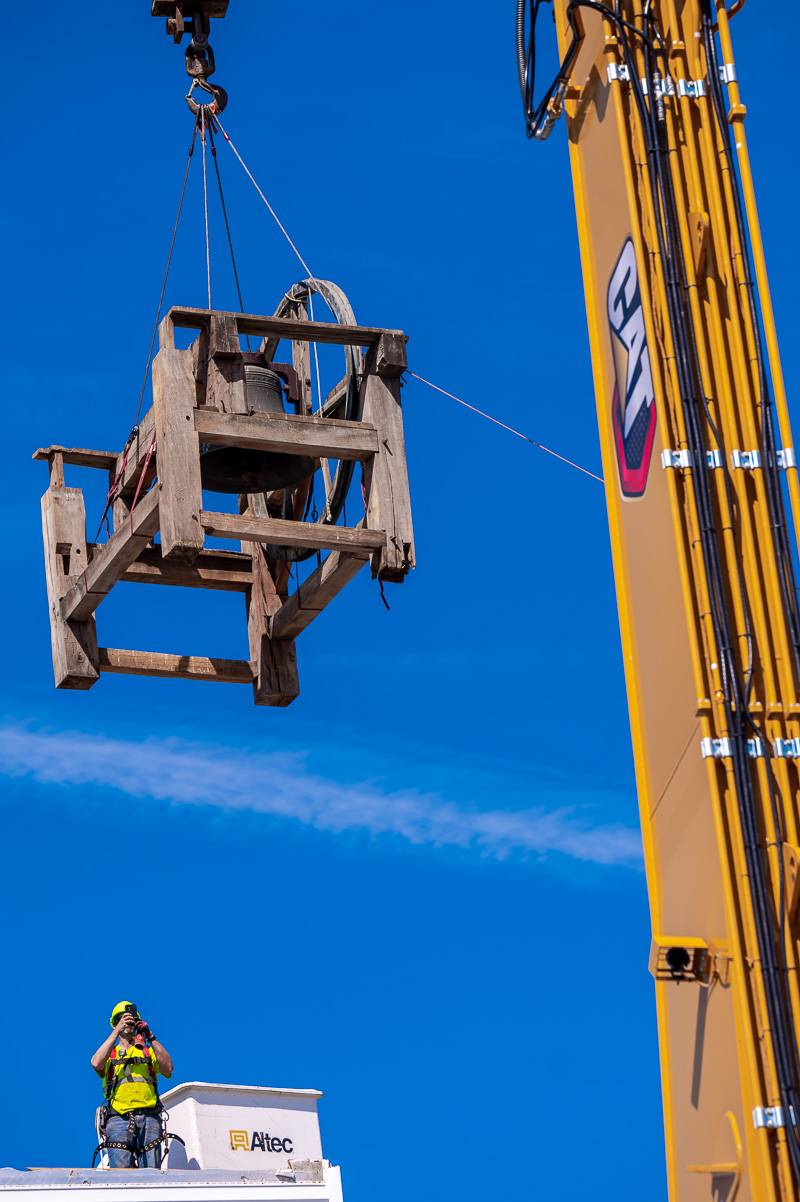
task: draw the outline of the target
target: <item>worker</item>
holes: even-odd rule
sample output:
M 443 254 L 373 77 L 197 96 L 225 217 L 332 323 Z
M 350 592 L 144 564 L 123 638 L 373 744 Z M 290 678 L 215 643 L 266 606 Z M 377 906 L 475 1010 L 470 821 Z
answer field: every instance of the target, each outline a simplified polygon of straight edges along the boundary
M 105 1104 L 99 1113 L 98 1129 L 101 1149 L 107 1149 L 109 1168 L 160 1167 L 162 1156 L 162 1110 L 157 1085 L 158 1073 L 169 1079 L 173 1071 L 173 1060 L 140 1014 L 135 1004 L 129 1001 L 119 1001 L 109 1017 L 112 1032 L 91 1058 L 92 1067 L 104 1081 Z

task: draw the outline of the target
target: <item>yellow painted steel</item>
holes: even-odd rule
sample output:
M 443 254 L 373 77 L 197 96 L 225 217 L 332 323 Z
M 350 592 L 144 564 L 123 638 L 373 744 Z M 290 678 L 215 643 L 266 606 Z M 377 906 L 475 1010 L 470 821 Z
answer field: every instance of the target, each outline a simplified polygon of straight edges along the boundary
M 701 740 L 728 738 L 725 692 L 692 473 L 707 470 L 696 462 L 662 469 L 661 452 L 680 452 L 689 446 L 663 258 L 656 234 L 659 215 L 648 170 L 647 143 L 624 65 L 619 24 L 586 5 L 574 11 L 582 39 L 564 100 L 571 159 L 653 930 L 655 947 L 709 949 L 708 979 L 680 982 L 661 971 L 655 985 L 661 1058 L 669 1194 L 673 1202 L 739 1198 L 739 1202 L 794 1202 L 798 1197 L 784 1127 L 772 1130 L 754 1125 L 754 1109 L 782 1105 L 741 815 L 730 759 L 701 757 Z M 755 270 L 771 386 L 783 448 L 793 445 L 745 132 L 746 111 L 736 82 L 730 20 L 745 2 L 714 0 L 736 163 L 730 161 L 708 90 L 691 86 L 708 78 L 699 0 L 651 0 L 674 88 L 664 88 L 662 126 L 686 271 L 686 293 L 702 388 L 707 445 L 720 467 L 708 468 L 728 605 L 740 671 L 751 676 L 749 709 L 764 746 L 800 736 L 797 668 L 780 580 L 763 470 L 733 470 L 732 453 L 762 447 L 763 423 L 757 357 L 759 333 L 750 311 L 747 289 L 750 253 Z M 777 944 L 782 948 L 794 1035 L 800 1030 L 799 958 L 795 906 L 800 821 L 797 762 L 764 756 L 751 762 L 760 837 L 767 848 Z M 800 481 L 795 467 L 785 471 L 789 521 L 800 529 Z M 568 0 L 554 0 L 561 55 L 572 42 Z M 736 169 L 740 178 L 750 246 L 742 245 L 736 219 Z M 633 27 L 642 22 L 641 0 L 622 0 L 618 11 Z M 646 75 L 641 39 L 630 42 L 640 79 Z

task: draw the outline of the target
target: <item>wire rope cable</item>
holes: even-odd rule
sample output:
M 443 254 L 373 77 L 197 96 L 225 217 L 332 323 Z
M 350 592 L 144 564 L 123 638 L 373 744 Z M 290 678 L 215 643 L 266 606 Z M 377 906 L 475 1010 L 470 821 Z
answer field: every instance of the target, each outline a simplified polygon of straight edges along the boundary
M 202 160 L 203 190 L 205 239 L 207 282 L 207 291 L 208 309 L 212 310 L 211 256 L 209 222 L 208 184 L 207 179 L 206 130 L 205 110 L 206 106 L 200 105 L 200 112 Z
M 469 410 L 531 445 L 603 485 L 605 479 L 571 459 L 561 454 L 468 402 L 455 394 L 441 387 L 408 368 L 407 374 L 431 389 L 447 397 Z
M 208 131 L 212 160 L 214 167 L 224 225 L 231 263 L 234 281 L 240 313 L 246 313 L 243 296 L 227 204 L 225 197 L 213 133 L 213 124 L 209 123 Z M 250 338 L 249 333 L 246 337 L 248 349 L 250 349 Z
M 194 125 L 181 186 L 176 216 L 173 225 L 170 238 L 166 263 L 156 308 L 146 364 L 138 399 L 134 427 L 138 425 L 151 364 L 165 295 L 186 193 L 187 185 L 198 132 L 197 120 Z

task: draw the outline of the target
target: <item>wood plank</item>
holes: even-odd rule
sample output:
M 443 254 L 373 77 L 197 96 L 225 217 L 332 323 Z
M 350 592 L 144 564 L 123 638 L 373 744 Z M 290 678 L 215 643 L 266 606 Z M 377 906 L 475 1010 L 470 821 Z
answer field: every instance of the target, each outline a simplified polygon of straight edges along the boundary
M 376 353 L 369 352 L 362 384 L 362 418 L 377 428 L 380 453 L 365 465 L 366 523 L 368 527 L 381 528 L 386 531 L 386 544 L 373 555 L 372 570 L 374 575 L 391 582 L 401 582 L 408 571 L 415 566 L 414 538 L 404 440 L 399 377 L 393 374 L 382 376 L 376 371 Z M 396 369 L 390 365 L 390 374 Z
M 194 421 L 195 428 L 202 442 L 217 445 L 277 451 L 307 455 L 315 458 L 324 457 L 349 460 L 364 460 L 378 452 L 377 432 L 374 427 L 360 422 L 349 422 L 306 416 L 270 414 L 241 415 L 200 410 L 195 412 Z
M 33 460 L 48 461 L 55 455 L 60 455 L 64 464 L 110 471 L 114 471 L 118 457 L 116 453 L 82 448 L 70 448 L 57 445 L 37 449 L 32 456 Z
M 124 582 L 246 593 L 252 582 L 251 555 L 234 552 L 211 550 L 203 550 L 192 563 L 176 560 L 164 560 L 159 547 L 147 547 L 119 579 Z
M 246 601 L 250 655 L 255 677 L 253 682 L 254 704 L 261 706 L 287 707 L 300 693 L 295 643 L 291 639 L 276 643 L 270 637 L 269 628 L 272 617 L 281 608 L 282 600 L 278 593 L 271 571 L 265 546 L 254 546 L 252 560 L 253 584 L 247 595 Z M 247 516 L 255 519 L 261 516 L 266 507 L 263 497 L 259 496 L 250 499 Z
M 86 568 L 87 558 L 84 499 L 81 490 L 62 487 L 50 487 L 42 498 L 42 517 L 46 579 L 50 618 L 52 657 L 56 688 L 83 690 L 90 688 L 99 678 L 95 621 L 90 617 L 84 621 L 66 621 L 61 612 L 61 599 L 71 590 Z
M 375 551 L 385 546 L 385 532 L 373 529 L 361 529 L 260 517 L 203 511 L 201 515 L 201 524 L 206 534 L 222 538 L 236 538 L 246 542 L 257 542 L 281 546 L 292 546 L 315 549 L 358 548 Z
M 93 558 L 61 602 L 61 615 L 66 620 L 82 620 L 88 618 L 100 604 L 116 582 L 141 553 L 149 541 L 158 532 L 159 518 L 159 489 L 155 488 L 139 500 L 129 522 L 112 536 Z
M 61 487 L 65 487 L 64 464 L 63 454 L 56 452 L 49 458 L 48 464 L 49 470 L 49 484 L 51 488 Z
M 192 350 L 160 350 L 153 362 L 153 408 L 155 417 L 157 469 L 159 478 L 161 547 L 164 558 L 193 559 L 203 547 L 204 538 L 199 519 L 202 503 L 202 491 L 199 447 L 194 428 L 195 385 Z
M 235 317 L 232 313 L 224 312 L 215 312 L 210 319 L 208 353 L 209 357 L 215 359 L 233 357 L 237 357 L 241 354 L 241 350 Z
M 132 497 L 139 485 L 142 468 L 155 432 L 155 419 L 152 407 L 142 417 L 126 455 L 124 448 L 118 455 L 114 470 L 114 477 L 119 476 L 119 493 L 124 497 Z M 147 472 L 142 480 L 141 492 L 147 491 L 155 474 L 155 458 L 151 457 Z
M 243 357 L 239 355 L 215 359 L 209 358 L 207 362 L 205 404 L 224 413 L 246 415 L 248 411 Z
M 332 418 L 344 404 L 347 396 L 347 379 L 345 376 L 327 395 L 320 411 L 319 415 L 325 418 Z
M 109 648 L 99 648 L 99 664 L 101 673 L 150 676 L 164 678 L 207 681 L 222 683 L 250 684 L 253 680 L 253 670 L 248 661 Z
M 294 639 L 315 620 L 329 603 L 358 573 L 367 561 L 367 555 L 364 551 L 358 556 L 337 551 L 333 551 L 296 591 L 284 603 L 272 619 L 271 636 L 273 640 Z
M 292 361 L 298 380 L 298 386 L 300 397 L 300 412 L 310 414 L 313 410 L 310 354 L 310 346 L 307 342 L 296 340 L 292 342 Z M 308 320 L 308 310 L 304 303 L 298 302 L 295 308 L 295 319 Z
M 202 6 L 208 16 L 214 18 L 222 18 L 226 15 L 230 0 L 202 0 Z M 152 0 L 152 15 L 158 17 L 162 16 L 174 18 L 176 14 L 176 0 Z M 187 12 L 192 7 L 199 7 L 195 0 L 194 4 L 182 4 L 181 7 Z
M 407 367 L 406 344 L 407 338 L 402 334 L 385 330 L 375 349 L 374 356 L 374 363 L 376 372 L 384 378 L 401 377 Z
M 338 345 L 375 346 L 385 333 L 406 340 L 403 331 L 355 325 L 306 321 L 296 319 L 235 313 L 234 317 L 239 333 L 301 341 L 326 343 Z M 177 328 L 205 329 L 215 311 L 185 307 L 173 307 L 167 315 L 167 319 Z

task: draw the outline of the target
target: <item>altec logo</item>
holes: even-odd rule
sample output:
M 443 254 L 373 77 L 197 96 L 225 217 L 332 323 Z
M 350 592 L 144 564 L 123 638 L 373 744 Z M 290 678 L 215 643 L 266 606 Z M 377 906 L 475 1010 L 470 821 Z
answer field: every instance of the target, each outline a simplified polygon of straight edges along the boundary
M 288 1138 L 273 1137 L 268 1133 L 256 1131 L 251 1132 L 247 1130 L 229 1130 L 231 1150 L 253 1151 L 258 1150 L 270 1152 L 291 1154 L 293 1150 L 293 1141 Z
M 607 305 L 616 378 L 612 410 L 613 425 L 622 492 L 627 497 L 642 497 L 646 488 L 655 437 L 656 411 L 650 359 L 645 330 L 635 251 L 632 240 L 627 238 L 609 283 Z

